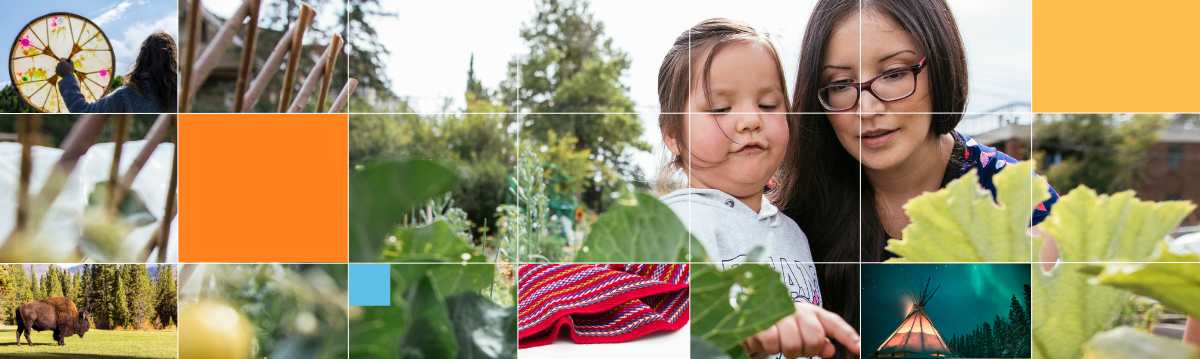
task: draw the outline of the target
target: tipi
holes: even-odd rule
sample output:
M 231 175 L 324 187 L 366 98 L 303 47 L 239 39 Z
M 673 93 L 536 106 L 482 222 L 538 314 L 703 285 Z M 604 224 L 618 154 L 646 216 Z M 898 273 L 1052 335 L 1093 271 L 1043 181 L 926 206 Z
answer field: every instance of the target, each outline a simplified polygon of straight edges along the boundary
M 914 302 L 912 308 L 898 329 L 885 340 L 878 348 L 875 353 L 875 357 L 933 358 L 958 358 L 962 357 L 953 351 L 932 323 L 925 311 L 925 306 L 940 287 L 940 285 L 932 292 L 928 292 L 929 279 L 926 284 L 916 290 L 909 284 L 909 290 Z

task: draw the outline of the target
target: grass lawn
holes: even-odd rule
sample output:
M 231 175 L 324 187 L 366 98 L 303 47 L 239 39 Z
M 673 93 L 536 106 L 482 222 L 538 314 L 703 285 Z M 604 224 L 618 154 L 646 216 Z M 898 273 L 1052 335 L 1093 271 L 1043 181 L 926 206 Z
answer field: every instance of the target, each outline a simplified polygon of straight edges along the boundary
M 0 329 L 0 357 L 63 358 L 176 358 L 178 332 L 174 330 L 160 330 L 140 331 L 136 330 L 122 331 L 101 330 L 91 329 L 81 338 L 76 335 L 65 338 L 66 346 L 58 346 L 52 335 L 52 331 L 34 331 L 31 337 L 34 347 L 27 346 L 24 336 L 21 337 L 21 347 L 15 346 L 16 328 L 11 325 Z

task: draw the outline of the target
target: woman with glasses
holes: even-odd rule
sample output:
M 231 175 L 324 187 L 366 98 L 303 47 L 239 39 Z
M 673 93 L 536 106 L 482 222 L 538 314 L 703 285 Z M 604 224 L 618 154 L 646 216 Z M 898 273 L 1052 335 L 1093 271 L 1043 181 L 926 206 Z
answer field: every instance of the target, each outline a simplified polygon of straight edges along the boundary
M 800 135 L 795 146 L 798 171 L 789 182 L 779 184 L 779 206 L 808 234 L 814 259 L 819 262 L 876 262 L 895 256 L 884 249 L 888 238 L 902 238 L 901 230 L 911 222 L 901 207 L 919 194 L 935 191 L 974 168 L 979 172 L 981 186 L 994 191 L 990 177 L 1016 160 L 955 131 L 966 105 L 968 85 L 966 54 L 953 14 L 944 0 L 820 0 L 811 14 L 804 37 L 793 99 Z M 828 303 L 848 302 L 832 296 L 852 297 L 857 303 L 857 279 L 852 272 L 839 272 L 837 266 L 818 266 L 819 280 Z M 1058 197 L 1051 189 L 1051 198 L 1038 206 L 1032 224 L 1040 223 Z M 858 320 L 857 308 L 834 309 L 852 324 Z M 842 288 L 825 288 L 840 283 L 854 283 Z

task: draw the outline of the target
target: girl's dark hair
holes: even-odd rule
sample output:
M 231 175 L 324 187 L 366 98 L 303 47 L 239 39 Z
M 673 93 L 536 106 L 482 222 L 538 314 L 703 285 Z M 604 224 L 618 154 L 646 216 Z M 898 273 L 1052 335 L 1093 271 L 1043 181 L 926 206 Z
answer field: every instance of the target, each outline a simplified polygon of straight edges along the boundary
M 891 18 L 910 34 L 927 58 L 927 71 L 933 111 L 930 135 L 941 135 L 951 132 L 961 120 L 967 97 L 967 67 L 964 48 L 952 13 L 944 0 L 821 0 L 814 8 L 803 39 L 793 103 L 799 135 L 795 137 L 792 157 L 796 171 L 790 181 L 780 181 L 777 200 L 784 213 L 797 222 L 807 235 L 816 262 L 875 262 L 883 260 L 887 236 L 877 212 L 873 188 L 863 175 L 861 165 L 839 142 L 824 109 L 817 98 L 817 90 L 821 84 L 822 59 L 833 29 L 860 11 L 873 11 Z M 817 264 L 818 278 L 827 309 L 840 315 L 855 328 L 859 329 L 859 272 L 855 265 Z M 956 176 L 961 164 L 961 144 L 955 143 L 954 157 L 943 178 L 943 185 Z M 838 358 L 854 357 L 836 342 Z
M 780 59 L 775 48 L 766 36 L 744 23 L 722 18 L 713 18 L 703 21 L 687 30 L 677 38 L 664 59 L 660 69 L 658 81 L 658 92 L 660 103 L 659 127 L 664 135 L 669 134 L 675 138 L 680 151 L 680 156 L 671 156 L 659 175 L 658 188 L 663 192 L 671 190 L 669 178 L 678 171 L 687 168 L 690 156 L 683 135 L 682 121 L 686 118 L 687 104 L 693 81 L 700 85 L 704 92 L 706 99 L 710 98 L 709 83 L 712 60 L 719 49 L 726 44 L 739 41 L 757 43 L 767 47 L 776 65 L 780 92 L 786 95 L 787 90 Z M 789 140 L 789 145 L 781 170 L 776 173 L 777 182 L 787 182 L 783 175 L 796 172 L 790 169 L 793 141 Z M 789 123 L 789 139 L 796 138 L 796 124 Z M 692 66 L 701 55 L 705 61 L 693 72 Z M 789 105 L 785 100 L 783 105 L 786 112 L 790 112 Z M 779 192 L 773 190 L 770 195 Z
M 153 100 L 159 104 L 164 112 L 168 112 L 177 101 L 177 70 L 178 66 L 176 42 L 170 34 L 164 31 L 159 31 L 150 35 L 142 44 L 138 57 L 133 65 L 133 69 L 124 76 L 124 85 L 130 87 L 136 93 L 144 98 Z M 155 98 L 151 98 L 148 89 L 144 86 L 148 82 L 153 88 Z

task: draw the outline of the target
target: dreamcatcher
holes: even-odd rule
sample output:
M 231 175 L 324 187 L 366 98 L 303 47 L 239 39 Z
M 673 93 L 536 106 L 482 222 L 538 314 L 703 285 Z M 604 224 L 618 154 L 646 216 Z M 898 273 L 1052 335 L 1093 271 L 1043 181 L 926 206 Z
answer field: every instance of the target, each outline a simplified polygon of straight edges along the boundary
M 109 39 L 98 26 L 86 18 L 72 13 L 59 12 L 45 15 L 33 20 L 22 29 L 14 42 L 10 55 L 10 78 L 14 87 L 26 103 L 42 112 L 68 112 L 58 89 L 58 77 L 54 72 L 60 58 L 70 59 L 74 63 L 73 75 L 78 81 L 81 93 L 88 102 L 93 102 L 107 94 L 109 85 L 113 81 L 114 55 Z

